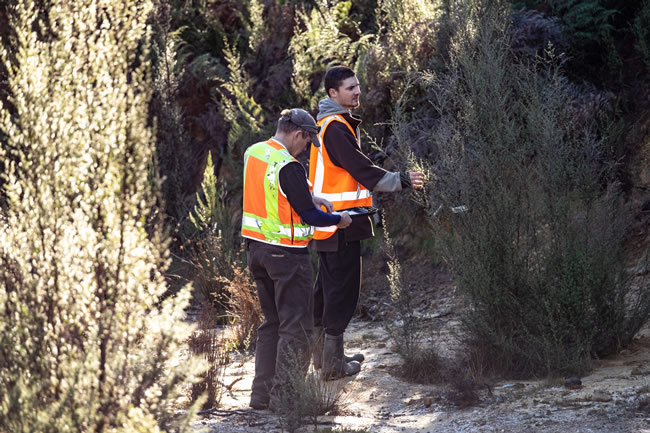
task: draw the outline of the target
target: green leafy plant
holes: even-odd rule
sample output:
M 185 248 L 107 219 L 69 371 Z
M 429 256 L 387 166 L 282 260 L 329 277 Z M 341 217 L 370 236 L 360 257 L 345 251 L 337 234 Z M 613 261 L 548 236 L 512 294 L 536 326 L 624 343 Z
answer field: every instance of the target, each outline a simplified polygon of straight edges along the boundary
M 417 317 L 415 298 L 410 287 L 405 283 L 400 263 L 396 256 L 394 244 L 387 230 L 386 220 L 384 223 L 384 248 L 388 261 L 388 279 L 392 303 L 395 308 L 395 314 L 391 315 L 385 325 L 396 349 L 402 360 L 401 375 L 408 380 L 420 383 L 432 383 L 440 378 L 441 360 L 431 343 L 424 337 L 427 333 L 421 323 L 422 319 Z
M 4 177 L 8 206 L 0 218 L 0 313 L 4 319 L 0 323 L 0 430 L 15 432 L 95 431 L 100 432 L 188 431 L 195 407 L 180 415 L 173 405 L 180 394 L 179 385 L 197 381 L 198 363 L 191 357 L 180 366 L 173 362 L 193 328 L 183 320 L 190 295 L 189 286 L 163 300 L 168 288 L 162 275 L 169 263 L 166 238 L 155 216 L 155 194 L 161 184 L 151 173 L 154 131 L 150 130 L 148 108 L 151 97 L 148 28 L 147 22 L 152 6 L 148 1 L 123 1 L 106 8 L 103 2 L 80 3 L 54 0 L 35 4 L 29 1 L 14 1 L 9 20 L 14 37 L 3 43 L 0 54 L 8 72 L 8 104 L 1 104 L 0 127 L 7 138 L 0 151 L 3 160 L 12 155 Z M 9 56 L 7 46 L 12 46 L 13 58 Z
M 225 286 L 234 276 L 233 265 L 237 260 L 237 248 L 234 228 L 231 215 L 225 203 L 224 190 L 223 185 L 218 186 L 218 181 L 214 173 L 211 154 L 209 153 L 200 190 L 196 196 L 196 203 L 190 214 L 188 220 L 183 227 L 186 248 L 189 255 L 189 264 L 195 271 L 193 278 L 198 291 L 197 301 L 201 303 L 206 302 L 215 306 L 226 304 L 227 297 L 224 291 Z
M 178 102 L 179 93 L 185 68 L 184 60 L 180 54 L 184 43 L 180 37 L 180 32 L 171 30 L 171 12 L 169 3 L 158 1 L 154 3 L 152 38 L 152 82 L 153 90 L 151 106 L 151 113 L 156 119 L 156 154 L 154 159 L 156 168 L 164 177 L 162 185 L 161 198 L 166 215 L 175 223 L 181 220 L 187 212 L 184 200 L 190 179 L 191 171 L 187 168 L 191 160 L 191 140 L 184 123 L 184 113 Z
M 339 25 L 345 21 L 349 10 L 344 2 L 335 2 L 334 7 L 330 7 L 328 0 L 317 0 L 317 6 L 309 12 L 305 9 L 297 10 L 297 21 L 289 49 L 293 64 L 293 72 L 292 83 L 294 91 L 301 102 L 305 103 L 310 107 L 316 107 L 319 99 L 325 96 L 321 85 L 324 73 L 328 68 L 337 65 L 345 65 L 353 67 L 362 55 L 371 39 L 371 35 L 363 35 L 354 41 L 346 34 L 341 32 Z
M 621 12 L 615 7 L 610 7 L 611 2 L 603 0 L 572 0 L 566 1 L 550 0 L 549 4 L 553 13 L 561 19 L 567 29 L 570 36 L 573 40 L 572 55 L 579 57 L 579 61 L 592 61 L 591 57 L 597 56 L 602 58 L 602 52 L 606 52 L 607 66 L 616 71 L 620 71 L 623 65 L 622 61 L 614 42 L 614 35 L 619 29 L 614 24 L 614 18 Z
M 287 383 L 275 395 L 272 402 L 274 412 L 278 415 L 281 425 L 290 432 L 311 423 L 316 430 L 319 422 L 318 417 L 327 414 L 336 414 L 344 407 L 350 395 L 346 393 L 343 381 L 323 381 L 317 371 L 307 369 L 305 360 L 291 353 L 289 363 Z
M 249 35 L 248 39 L 249 43 L 249 47 L 252 52 L 255 52 L 259 49 L 264 37 L 264 22 L 263 17 L 264 5 L 257 0 L 248 0 L 248 10 L 250 18 L 250 22 L 248 25 Z
M 424 98 L 432 102 L 432 109 L 411 112 L 411 120 L 420 132 L 409 138 L 410 143 L 430 142 L 429 152 L 438 158 L 431 166 L 433 176 L 426 200 L 440 253 L 455 273 L 459 288 L 469 304 L 463 319 L 467 347 L 477 349 L 477 359 L 491 360 L 491 365 L 483 365 L 482 371 L 513 375 L 548 375 L 588 371 L 592 356 L 604 356 L 627 344 L 647 318 L 650 306 L 647 284 L 631 283 L 623 247 L 630 211 L 623 203 L 612 165 L 605 164 L 606 146 L 598 132 L 597 116 L 603 117 L 602 104 L 585 116 L 579 99 L 586 94 L 568 82 L 556 66 L 551 52 L 548 62 L 532 66 L 518 64 L 511 56 L 507 25 L 510 9 L 508 2 L 470 2 L 454 11 L 458 25 L 452 40 L 448 72 L 423 81 L 430 89 Z
M 650 1 L 644 0 L 642 3 L 641 8 L 634 20 L 633 25 L 633 32 L 636 38 L 636 47 L 643 57 L 647 69 L 650 69 Z
M 251 80 L 242 67 L 239 52 L 233 47 L 229 47 L 224 50 L 224 55 L 228 66 L 229 78 L 221 87 L 219 91 L 221 95 L 220 106 L 224 117 L 229 126 L 227 144 L 228 142 L 228 157 L 225 162 L 231 167 L 233 173 L 241 173 L 243 169 L 243 155 L 246 148 L 260 139 L 266 124 L 265 116 L 261 106 L 249 94 Z M 236 175 L 239 180 L 236 185 L 241 187 L 241 176 Z

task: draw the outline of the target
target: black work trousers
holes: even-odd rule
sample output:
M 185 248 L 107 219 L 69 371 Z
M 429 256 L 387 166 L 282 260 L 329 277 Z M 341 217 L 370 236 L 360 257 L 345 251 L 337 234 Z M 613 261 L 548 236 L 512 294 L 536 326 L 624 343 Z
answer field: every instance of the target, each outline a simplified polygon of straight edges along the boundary
M 334 335 L 339 335 L 343 334 L 353 316 L 357 306 L 360 292 L 362 263 L 360 252 L 360 241 L 345 242 L 344 236 L 339 235 L 339 244 L 337 252 L 318 252 L 319 261 L 317 278 L 314 287 L 314 326 L 322 326 L 327 334 Z
M 255 374 L 252 386 L 251 401 L 269 403 L 272 387 L 282 387 L 287 381 L 288 369 L 304 367 L 306 369 L 310 355 L 312 327 L 312 272 L 309 254 L 300 254 L 290 251 L 288 247 L 284 247 L 258 242 L 249 242 L 247 254 L 249 268 L 255 280 L 260 303 L 265 320 L 258 329 L 255 363 Z

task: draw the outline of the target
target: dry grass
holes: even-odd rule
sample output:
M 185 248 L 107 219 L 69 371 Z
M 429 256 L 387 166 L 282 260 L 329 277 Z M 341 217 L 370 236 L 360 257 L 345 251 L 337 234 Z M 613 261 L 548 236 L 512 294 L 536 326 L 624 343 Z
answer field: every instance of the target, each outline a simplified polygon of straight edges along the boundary
M 202 409 L 215 408 L 219 406 L 225 387 L 223 380 L 226 366 L 230 361 L 227 349 L 227 344 L 224 340 L 223 336 L 213 327 L 213 319 L 216 312 L 211 303 L 206 302 L 201 306 L 198 321 L 199 326 L 197 330 L 192 333 L 188 339 L 188 344 L 190 351 L 193 355 L 201 356 L 206 360 L 208 367 L 201 376 L 201 381 L 192 385 L 189 392 L 191 400 L 195 401 L 205 393 L 206 399 Z
M 233 277 L 224 285 L 224 290 L 228 298 L 228 302 L 226 314 L 232 327 L 232 342 L 235 349 L 242 350 L 254 349 L 257 338 L 257 330 L 263 320 L 261 308 L 254 283 L 247 269 L 243 269 L 235 263 L 232 268 Z

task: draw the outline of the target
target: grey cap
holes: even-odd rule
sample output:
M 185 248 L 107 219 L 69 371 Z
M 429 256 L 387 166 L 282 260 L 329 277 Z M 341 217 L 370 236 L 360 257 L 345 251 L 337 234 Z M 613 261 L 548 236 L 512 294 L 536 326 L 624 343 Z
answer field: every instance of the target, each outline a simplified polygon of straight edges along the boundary
M 310 134 L 312 143 L 318 148 L 320 145 L 320 141 L 318 135 L 320 128 L 312 116 L 305 110 L 298 108 L 292 108 L 294 109 L 282 111 L 282 115 L 288 118 L 290 122 L 299 127 Z

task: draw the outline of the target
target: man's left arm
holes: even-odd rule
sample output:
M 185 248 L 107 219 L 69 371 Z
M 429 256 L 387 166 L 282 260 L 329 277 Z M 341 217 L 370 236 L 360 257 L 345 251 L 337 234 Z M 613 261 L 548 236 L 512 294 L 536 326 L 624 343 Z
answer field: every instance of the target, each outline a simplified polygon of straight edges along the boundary
M 341 221 L 340 215 L 323 212 L 314 200 L 309 190 L 304 169 L 299 162 L 291 162 L 283 167 L 280 171 L 279 176 L 280 186 L 291 206 L 300 216 L 306 224 L 324 227 L 334 225 L 338 225 Z

